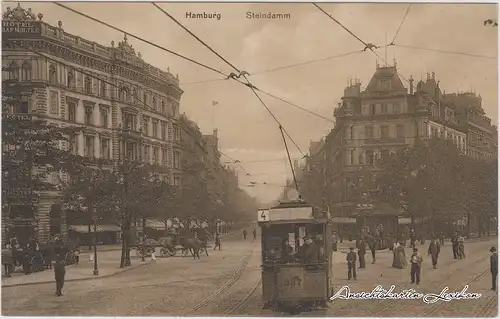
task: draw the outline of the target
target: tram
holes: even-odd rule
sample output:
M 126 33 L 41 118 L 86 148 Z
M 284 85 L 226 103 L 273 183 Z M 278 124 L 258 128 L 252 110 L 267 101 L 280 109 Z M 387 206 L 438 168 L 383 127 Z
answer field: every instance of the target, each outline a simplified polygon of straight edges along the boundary
M 328 213 L 321 211 L 302 200 L 281 202 L 270 209 L 258 210 L 258 223 L 261 228 L 262 267 L 262 290 L 263 308 L 279 312 L 286 312 L 294 314 L 319 308 L 327 308 L 327 302 L 333 293 L 331 260 L 332 256 L 331 224 L 329 218 Z

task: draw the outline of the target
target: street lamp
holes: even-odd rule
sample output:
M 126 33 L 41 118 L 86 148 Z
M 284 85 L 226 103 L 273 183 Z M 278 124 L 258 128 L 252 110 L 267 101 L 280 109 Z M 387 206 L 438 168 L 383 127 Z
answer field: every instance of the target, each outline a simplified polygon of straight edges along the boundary
M 93 238 L 94 250 L 94 264 L 93 275 L 97 276 L 98 275 L 99 275 L 98 265 L 97 258 L 97 216 L 94 208 L 94 215 L 93 222 L 94 222 L 93 226 L 94 234 Z

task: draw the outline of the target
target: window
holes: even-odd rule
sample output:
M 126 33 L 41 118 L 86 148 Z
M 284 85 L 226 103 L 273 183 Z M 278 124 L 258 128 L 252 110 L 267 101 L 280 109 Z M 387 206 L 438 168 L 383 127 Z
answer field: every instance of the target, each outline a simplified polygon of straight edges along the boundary
M 135 130 L 135 122 L 134 115 L 126 113 L 124 117 L 124 127 L 127 129 L 131 130 Z
M 365 138 L 373 138 L 373 126 L 366 126 L 365 129 Z
M 27 62 L 25 62 L 22 64 L 21 71 L 21 81 L 30 81 L 31 79 L 31 64 Z
M 355 133 L 354 126 L 351 126 L 350 128 L 349 137 L 350 139 L 354 139 L 355 134 L 353 133 Z
M 380 158 L 382 163 L 386 163 L 389 159 L 390 153 L 389 155 L 389 150 L 387 149 L 382 149 L 380 152 Z
M 145 117 L 143 117 L 142 133 L 146 136 L 148 136 L 149 128 L 149 118 Z
M 174 167 L 175 169 L 179 169 L 180 167 L 180 152 L 178 151 L 174 151 Z
M 85 143 L 84 156 L 89 157 L 94 157 L 94 136 L 85 136 Z
M 167 166 L 167 151 L 166 149 L 162 149 L 162 164 L 163 166 Z
M 159 163 L 159 149 L 158 147 L 154 147 L 153 150 L 153 164 L 158 165 Z
M 376 114 L 376 105 L 374 104 L 370 104 L 370 114 L 372 115 Z
M 178 126 L 174 126 L 175 141 L 180 141 L 180 130 Z
M 75 89 L 76 85 L 74 73 L 71 71 L 68 72 L 67 80 L 67 84 L 68 88 L 73 89 Z
M 152 100 L 153 108 L 156 112 L 157 109 L 157 101 L 156 96 L 153 96 Z
M 374 163 L 374 152 L 371 150 L 366 150 L 365 153 L 365 159 L 367 164 L 373 165 Z
M 381 112 L 383 113 L 387 113 L 388 111 L 388 107 L 386 103 L 382 103 L 381 106 L 381 110 L 382 108 Z
M 78 155 L 78 135 L 72 135 L 70 141 L 70 150 L 72 154 L 77 155 Z
M 354 158 L 355 156 L 355 151 L 351 149 L 350 152 L 350 164 L 353 165 L 355 164 Z
M 131 101 L 134 102 L 135 102 L 138 97 L 138 92 L 136 87 L 133 87 L 132 90 Z
M 173 140 L 173 133 L 172 124 L 170 123 L 166 124 L 168 125 L 168 140 L 171 141 Z
M 404 131 L 404 125 L 396 125 L 396 136 L 399 138 L 403 138 L 405 134 Z
M 150 156 L 150 146 L 145 145 L 144 148 L 144 156 L 143 161 L 149 163 L 151 159 Z
M 398 103 L 394 103 L 393 106 L 393 113 L 399 113 L 401 112 L 400 105 Z
M 173 159 L 172 150 L 170 149 L 168 150 L 167 165 L 168 167 L 172 167 L 173 163 Z
M 57 73 L 56 68 L 55 66 L 51 64 L 49 67 L 49 83 L 54 85 L 57 84 Z
M 379 85 L 380 85 L 380 89 L 383 90 L 390 90 L 391 86 L 391 84 L 390 80 L 387 80 L 383 79 L 385 80 L 380 80 Z
M 382 125 L 380 126 L 381 138 L 388 138 L 389 136 L 389 127 L 386 125 Z
M 101 108 L 100 111 L 100 122 L 101 126 L 107 128 L 108 126 L 108 109 L 106 108 Z
M 158 122 L 157 120 L 153 120 L 152 123 L 152 128 L 153 132 L 152 132 L 153 137 L 158 137 Z
M 76 104 L 72 102 L 69 102 L 67 103 L 68 107 L 68 120 L 73 123 L 76 123 Z
M 161 127 L 161 137 L 163 140 L 167 140 L 166 139 L 167 132 L 166 123 L 162 122 Z
M 126 159 L 130 161 L 135 161 L 136 159 L 136 153 L 135 151 L 136 147 L 135 143 L 129 142 L 127 142 L 126 145 Z
M 102 97 L 106 97 L 106 93 L 107 85 L 104 79 L 102 79 L 100 80 L 99 95 Z
M 178 176 L 174 176 L 173 183 L 174 181 L 173 185 L 176 186 L 180 186 L 180 177 Z
M 110 159 L 110 139 L 106 138 L 101 138 L 100 145 L 101 146 L 100 157 L 103 159 Z
M 89 94 L 92 94 L 92 80 L 90 76 L 86 75 L 84 81 L 84 91 Z
M 125 101 L 126 89 L 128 89 L 124 86 L 121 86 L 119 90 L 119 100 L 124 101 Z
M 164 99 L 161 99 L 161 112 L 162 114 L 166 114 L 165 103 Z
M 89 106 L 86 106 L 85 109 L 85 124 L 88 125 L 93 125 L 93 107 Z
M 12 79 L 17 80 L 19 79 L 19 67 L 15 61 L 13 61 L 8 68 L 8 79 Z
M 148 103 L 147 94 L 145 91 L 143 94 L 143 101 L 146 105 Z
M 364 160 L 363 153 L 360 153 L 358 157 L 358 164 L 364 164 Z

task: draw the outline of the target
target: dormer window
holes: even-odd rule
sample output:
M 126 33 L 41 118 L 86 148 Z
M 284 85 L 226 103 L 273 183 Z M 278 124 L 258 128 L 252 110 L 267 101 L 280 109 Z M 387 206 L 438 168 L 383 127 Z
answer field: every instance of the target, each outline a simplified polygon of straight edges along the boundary
M 384 91 L 392 89 L 391 88 L 391 84 L 390 80 L 386 79 L 384 79 L 379 81 L 379 86 L 380 90 L 384 90 Z

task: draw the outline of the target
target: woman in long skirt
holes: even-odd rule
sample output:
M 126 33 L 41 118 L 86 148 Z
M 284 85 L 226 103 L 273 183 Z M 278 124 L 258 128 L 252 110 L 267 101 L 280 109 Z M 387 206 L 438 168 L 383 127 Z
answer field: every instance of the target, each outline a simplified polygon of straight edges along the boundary
M 404 247 L 401 243 L 396 249 L 396 253 L 397 259 L 396 257 L 397 262 L 396 264 L 396 268 L 403 269 L 407 267 L 406 255 Z

